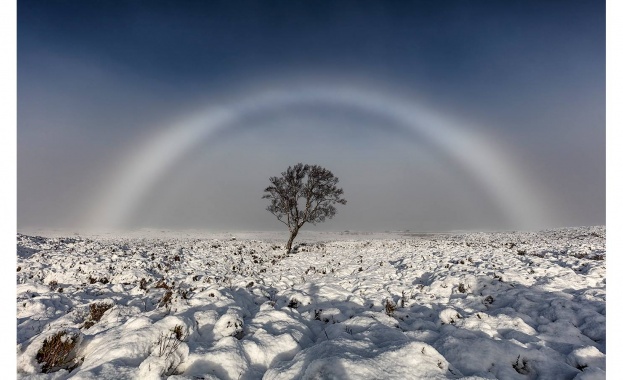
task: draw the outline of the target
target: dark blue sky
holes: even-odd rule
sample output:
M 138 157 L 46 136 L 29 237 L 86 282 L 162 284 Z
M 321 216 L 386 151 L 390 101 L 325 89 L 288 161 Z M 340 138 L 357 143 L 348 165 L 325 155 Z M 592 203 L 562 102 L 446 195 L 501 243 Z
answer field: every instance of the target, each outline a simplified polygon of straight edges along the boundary
M 284 69 L 323 71 L 346 69 L 382 80 L 396 80 L 423 87 L 426 92 L 454 93 L 453 98 L 502 102 L 501 93 L 507 102 L 513 100 L 513 93 L 525 94 L 536 86 L 561 92 L 604 86 L 605 72 L 605 1 L 495 1 L 403 2 L 331 1 L 327 2 L 253 1 L 37 1 L 19 0 L 18 5 L 19 69 L 39 72 L 45 80 L 45 58 L 49 55 L 59 55 L 102 66 L 127 80 L 141 80 L 181 89 L 202 91 L 200 83 L 224 84 L 233 78 Z M 536 92 L 530 101 L 535 103 L 550 94 Z
M 323 80 L 373 84 L 380 89 L 413 95 L 455 117 L 485 126 L 484 130 L 514 148 L 534 177 L 556 198 L 556 225 L 605 224 L 605 1 L 418 1 L 411 2 L 333 1 L 18 1 L 18 226 L 68 224 L 81 213 L 66 211 L 74 205 L 88 203 L 92 192 L 101 185 L 100 173 L 109 169 L 112 158 L 128 151 L 135 142 L 144 140 L 163 123 L 200 109 L 213 100 L 230 99 L 258 84 Z M 449 211 L 433 228 L 459 228 L 463 225 L 443 222 L 453 214 Z M 364 223 L 360 228 L 387 229 L 380 225 Z M 295 162 L 284 162 L 275 173 Z M 223 142 L 235 146 L 235 137 Z

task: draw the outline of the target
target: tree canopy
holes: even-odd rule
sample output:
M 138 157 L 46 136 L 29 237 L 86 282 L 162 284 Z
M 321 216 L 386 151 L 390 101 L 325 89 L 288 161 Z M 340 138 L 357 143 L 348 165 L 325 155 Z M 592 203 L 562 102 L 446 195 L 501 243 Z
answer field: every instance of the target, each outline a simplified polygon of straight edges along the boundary
M 299 163 L 281 173 L 281 177 L 270 177 L 271 186 L 265 188 L 263 198 L 271 200 L 267 210 L 277 217 L 276 218 L 287 226 L 291 234 L 290 239 L 286 248 L 290 251 L 292 242 L 296 236 L 300 228 L 306 223 L 316 224 L 332 218 L 337 212 L 335 204 L 346 204 L 346 200 L 342 198 L 343 190 L 336 186 L 339 181 L 332 172 L 320 166 Z

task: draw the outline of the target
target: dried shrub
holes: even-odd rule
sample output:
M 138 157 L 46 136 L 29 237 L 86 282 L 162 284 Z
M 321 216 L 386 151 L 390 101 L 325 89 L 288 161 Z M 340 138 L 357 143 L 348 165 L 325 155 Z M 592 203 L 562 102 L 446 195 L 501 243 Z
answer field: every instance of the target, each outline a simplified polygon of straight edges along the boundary
M 95 325 L 96 322 L 88 320 L 86 322 L 85 320 L 83 327 L 86 329 L 88 329 L 94 325 Z
M 102 319 L 101 318 L 106 311 L 112 308 L 113 304 L 106 303 L 100 302 L 102 303 L 94 303 L 90 305 L 90 314 L 91 320 L 98 322 Z
M 401 294 L 400 302 L 400 306 L 401 308 L 405 308 L 405 304 L 409 299 L 409 298 L 406 294 L 404 290 L 403 290 Z
M 517 359 L 514 364 L 513 362 L 513 367 L 519 374 L 526 375 L 530 372 L 528 366 L 528 364 L 525 358 L 522 359 L 520 364 L 519 362 L 520 358 L 520 355 L 518 355 Z
M 385 312 L 388 316 L 393 317 L 394 313 L 396 310 L 396 304 L 392 301 L 388 299 L 384 302 Z
M 292 298 L 287 306 L 290 308 L 294 308 L 295 309 L 299 307 L 300 303 L 296 298 Z
M 89 306 L 90 313 L 87 319 L 84 324 L 84 328 L 88 329 L 100 321 L 102 317 L 105 312 L 113 307 L 113 305 L 109 303 L 103 302 L 93 303 Z
M 159 302 L 159 307 L 168 306 L 171 304 L 171 301 L 173 293 L 171 290 L 167 290 Z
M 148 290 L 147 285 L 147 280 L 146 282 L 145 278 L 141 278 L 139 285 L 139 286 L 141 290 L 146 290 L 144 291 Z
M 466 291 L 465 287 L 463 283 L 460 283 L 458 287 L 458 291 L 462 293 L 465 293 Z
M 172 287 L 168 285 L 164 279 L 160 279 L 155 285 L 154 287 L 156 288 L 160 288 L 169 290 Z
M 58 286 L 58 282 L 55 280 L 51 280 L 53 281 L 50 281 L 48 285 L 49 285 L 49 286 L 52 291 L 56 290 Z
M 180 286 L 177 291 L 177 292 L 183 300 L 184 299 L 189 299 L 192 291 L 195 289 L 193 288 L 182 289 L 181 286 Z
M 314 320 L 321 320 L 321 317 L 322 309 L 315 309 L 314 312 Z
M 175 352 L 182 342 L 186 340 L 188 336 L 188 331 L 184 331 L 184 327 L 181 325 L 177 325 L 166 333 L 161 333 L 156 344 L 158 347 L 157 355 L 160 357 L 164 356 L 168 357 L 174 352 Z
M 109 282 L 108 278 L 104 277 L 99 279 L 95 278 L 96 277 L 89 276 L 89 283 L 92 284 L 96 284 L 94 283 L 99 282 L 102 284 L 106 284 Z
M 177 340 L 183 341 L 186 337 L 187 333 L 184 332 L 183 327 L 182 325 L 176 325 L 171 331 L 173 332 Z
M 73 352 L 79 340 L 79 334 L 65 331 L 60 331 L 55 334 L 45 339 L 42 346 L 36 354 L 36 359 L 38 363 L 42 364 L 42 373 L 48 373 L 64 369 L 75 368 Z
M 589 365 L 584 365 L 578 364 L 577 363 L 576 368 L 580 370 L 580 371 L 584 371 L 584 368 L 585 370 L 588 366 Z

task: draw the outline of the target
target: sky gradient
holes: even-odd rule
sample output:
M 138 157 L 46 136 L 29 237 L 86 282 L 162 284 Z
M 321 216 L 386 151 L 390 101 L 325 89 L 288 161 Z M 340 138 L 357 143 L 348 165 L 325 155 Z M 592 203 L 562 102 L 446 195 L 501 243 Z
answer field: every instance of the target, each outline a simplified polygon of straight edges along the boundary
M 282 225 L 267 212 L 261 196 L 269 178 L 298 162 L 323 165 L 339 177 L 348 202 L 333 219 L 317 227 L 321 229 L 438 231 L 464 229 L 522 229 L 605 224 L 605 1 L 507 1 L 391 2 L 185 1 L 19 1 L 18 6 L 17 224 L 19 228 L 85 228 L 102 222 L 100 227 L 150 227 L 249 230 L 279 230 Z M 130 188 L 125 172 L 164 135 L 181 136 L 193 120 L 212 118 L 221 110 L 237 114 L 201 135 L 169 161 L 154 156 L 150 162 L 159 173 L 135 198 L 109 195 Z M 261 104 L 267 93 L 286 92 L 296 99 L 311 88 L 348 89 L 356 98 L 377 99 L 388 106 L 363 106 L 364 101 L 313 101 L 265 106 L 245 114 L 243 105 Z M 132 203 L 121 224 L 104 216 L 121 197 Z M 508 209 L 537 209 L 527 226 L 508 216 Z M 466 169 L 469 155 L 482 155 L 480 175 Z M 395 115 L 403 107 L 423 111 L 412 115 L 413 126 Z M 513 187 L 494 189 L 482 178 L 495 175 Z M 424 122 L 427 112 L 444 119 L 438 128 Z M 477 145 L 464 144 L 459 136 L 476 136 Z M 161 152 L 173 151 L 173 139 Z M 426 134 L 445 132 L 436 140 Z M 456 151 L 481 146 L 482 151 Z

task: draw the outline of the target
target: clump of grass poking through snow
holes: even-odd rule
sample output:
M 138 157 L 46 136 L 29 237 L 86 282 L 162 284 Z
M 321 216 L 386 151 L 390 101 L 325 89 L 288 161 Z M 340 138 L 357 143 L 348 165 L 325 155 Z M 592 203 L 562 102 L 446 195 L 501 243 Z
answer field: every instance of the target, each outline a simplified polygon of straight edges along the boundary
M 466 293 L 466 291 L 465 287 L 463 283 L 460 283 L 458 287 L 458 291 L 462 293 Z
M 525 375 L 529 373 L 528 363 L 527 362 L 525 358 L 523 358 L 521 363 L 519 363 L 520 358 L 519 354 L 515 362 L 512 366 L 519 374 Z
M 171 305 L 171 301 L 173 293 L 171 290 L 167 290 L 159 302 L 159 307 L 166 307 Z
M 170 331 L 172 331 L 176 338 L 177 339 L 181 341 L 182 341 L 185 339 L 186 335 L 183 330 L 183 326 L 181 325 L 177 325 Z
M 78 334 L 74 333 L 69 333 L 65 331 L 60 331 L 55 334 L 45 339 L 42 346 L 36 354 L 36 361 L 42 364 L 42 373 L 48 373 L 57 371 L 63 368 L 70 369 L 76 368 L 71 366 L 74 358 L 72 354 L 79 340 Z
M 315 309 L 314 312 L 314 320 L 316 320 L 320 321 L 321 319 L 321 317 L 322 309 Z
M 388 316 L 393 317 L 394 313 L 396 310 L 396 304 L 392 301 L 388 299 L 385 302 L 384 307 L 385 305 L 385 312 Z
M 161 333 L 156 343 L 158 347 L 157 355 L 160 357 L 168 357 L 174 352 L 175 352 L 182 342 L 186 340 L 189 332 L 185 332 L 182 325 L 177 325 L 166 333 Z
M 296 298 L 292 298 L 287 306 L 290 308 L 294 308 L 294 309 L 298 308 L 300 303 Z
M 164 279 L 160 279 L 154 286 L 155 288 L 170 289 L 171 289 L 172 286 L 169 286 Z
M 90 313 L 88 318 L 84 324 L 84 328 L 88 329 L 101 320 L 101 318 L 106 311 L 112 308 L 113 304 L 102 302 L 97 303 L 92 303 L 89 307 Z

